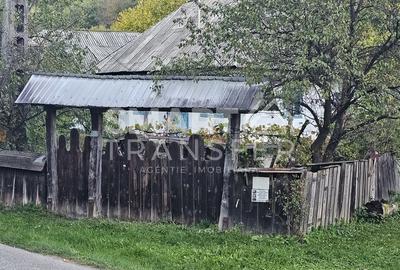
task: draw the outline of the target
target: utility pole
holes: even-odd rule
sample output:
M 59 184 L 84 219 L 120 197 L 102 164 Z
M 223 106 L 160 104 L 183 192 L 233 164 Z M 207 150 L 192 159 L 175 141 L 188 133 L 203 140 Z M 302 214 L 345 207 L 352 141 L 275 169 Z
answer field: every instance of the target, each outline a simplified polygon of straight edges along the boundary
M 3 60 L 7 68 L 11 68 L 17 63 L 19 59 L 26 51 L 28 44 L 28 31 L 27 27 L 28 19 L 28 0 L 5 0 L 3 10 L 3 21 L 1 41 L 1 51 Z
M 24 60 L 28 45 L 28 31 L 27 27 L 28 17 L 28 0 L 3 0 L 2 3 L 3 12 L 1 32 L 1 51 L 0 64 L 1 68 L 0 79 L 0 88 L 2 91 L 1 102 L 10 108 L 6 114 L 2 112 L 0 116 L 4 122 L 8 124 L 0 131 L 3 135 L 3 140 L 5 140 L 17 150 L 21 151 L 25 150 L 27 139 L 25 118 L 28 114 L 29 108 L 25 107 L 17 110 L 14 103 L 16 97 L 22 88 L 13 84 L 13 75 L 23 78 L 26 64 Z M 9 89 L 4 92 L 3 89 Z

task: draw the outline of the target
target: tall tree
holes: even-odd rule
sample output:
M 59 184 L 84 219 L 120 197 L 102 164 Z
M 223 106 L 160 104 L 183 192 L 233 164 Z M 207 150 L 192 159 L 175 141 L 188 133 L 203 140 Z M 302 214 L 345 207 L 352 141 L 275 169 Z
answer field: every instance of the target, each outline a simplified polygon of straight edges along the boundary
M 177 9 L 187 1 L 185 0 L 139 0 L 136 6 L 121 12 L 118 17 L 116 21 L 112 24 L 111 29 L 119 31 L 145 32 L 149 28 L 154 25 L 166 16 L 172 12 Z
M 55 1 L 43 0 L 31 1 L 27 30 L 29 31 L 29 48 L 25 51 L 17 50 L 13 50 L 13 57 L 12 65 L 4 66 L 0 67 L 1 74 L 0 79 L 0 129 L 4 135 L 0 144 L 1 148 L 24 150 L 37 150 L 36 146 L 43 145 L 44 140 L 35 141 L 38 145 L 33 145 L 29 143 L 30 138 L 43 138 L 43 121 L 41 110 L 37 108 L 32 108 L 25 106 L 16 106 L 14 102 L 26 83 L 29 76 L 32 72 L 42 71 L 47 72 L 82 72 L 84 53 L 82 49 L 72 46 L 67 37 L 63 34 L 63 30 L 68 30 L 82 27 L 85 22 L 85 15 L 87 11 L 81 1 L 74 3 L 64 0 Z M 76 118 L 72 115 L 63 122 L 68 122 L 70 127 L 75 124 L 72 120 Z M 68 114 L 63 112 L 64 117 Z
M 397 118 L 399 112 L 397 91 L 400 84 L 400 50 L 400 2 L 396 0 L 385 0 L 379 1 L 361 0 L 239 0 L 233 5 L 217 5 L 213 7 L 203 7 L 203 27 L 198 29 L 196 25 L 189 25 L 192 31 L 188 44 L 196 44 L 202 48 L 197 61 L 182 60 L 177 62 L 182 70 L 198 70 L 198 67 L 214 69 L 218 67 L 235 66 L 240 68 L 240 73 L 246 76 L 249 82 L 264 84 L 266 98 L 278 98 L 292 104 L 300 96 L 304 97 L 301 105 L 305 114 L 318 129 L 318 134 L 311 147 L 314 162 L 327 161 L 332 159 L 341 140 L 354 133 L 354 129 L 390 118 Z M 364 114 L 360 119 L 354 118 L 360 111 Z
M 118 16 L 120 12 L 130 7 L 134 7 L 136 4 L 136 0 L 101 0 L 97 2 L 96 13 L 98 23 L 96 24 L 105 26 L 107 28 L 111 26 Z

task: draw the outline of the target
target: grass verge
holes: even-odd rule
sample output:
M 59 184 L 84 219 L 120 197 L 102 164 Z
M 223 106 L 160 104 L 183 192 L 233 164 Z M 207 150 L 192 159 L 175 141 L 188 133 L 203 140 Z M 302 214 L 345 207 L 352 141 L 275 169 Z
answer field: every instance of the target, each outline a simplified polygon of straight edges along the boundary
M 400 269 L 400 214 L 379 223 L 367 223 L 357 222 L 347 225 L 339 225 L 324 231 L 315 231 L 302 240 L 277 236 L 260 236 L 244 234 L 236 230 L 220 234 L 213 228 L 187 227 L 170 224 L 155 224 L 133 223 L 99 220 L 71 220 L 54 215 L 33 207 L 10 209 L 0 209 L 0 242 L 40 253 L 55 255 L 83 263 L 110 269 L 297 269 Z

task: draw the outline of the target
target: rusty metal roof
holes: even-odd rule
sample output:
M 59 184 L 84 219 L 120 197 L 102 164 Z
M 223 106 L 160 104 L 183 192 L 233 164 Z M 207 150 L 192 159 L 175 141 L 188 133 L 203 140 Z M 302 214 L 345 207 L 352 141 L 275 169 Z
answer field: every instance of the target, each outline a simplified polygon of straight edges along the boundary
M 253 112 L 261 107 L 262 95 L 260 87 L 248 85 L 243 78 L 235 77 L 167 77 L 161 79 L 153 76 L 103 76 L 39 74 L 32 76 L 17 100 L 16 104 L 51 105 L 63 107 L 108 108 L 135 109 L 148 110 L 156 108 L 160 110 L 169 110 L 177 108 L 183 111 L 195 111 L 201 109 L 207 109 L 220 112 L 233 110 L 243 113 Z
M 22 170 L 32 171 L 37 172 L 41 172 L 44 170 L 46 162 L 46 158 L 44 155 L 31 153 L 22 152 L 14 151 L 0 151 L 0 168 L 8 168 Z

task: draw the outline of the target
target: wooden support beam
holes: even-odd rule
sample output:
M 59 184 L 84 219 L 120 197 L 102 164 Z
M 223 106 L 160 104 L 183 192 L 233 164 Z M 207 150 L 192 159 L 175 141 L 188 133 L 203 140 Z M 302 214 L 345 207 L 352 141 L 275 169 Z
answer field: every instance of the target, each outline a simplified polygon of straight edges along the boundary
M 91 111 L 91 115 L 92 131 L 91 136 L 89 164 L 88 187 L 88 195 L 89 199 L 88 208 L 88 217 L 101 217 L 102 213 L 102 192 L 101 188 L 102 180 L 102 160 L 103 140 L 102 136 L 103 132 L 103 111 L 92 109 Z
M 230 203 L 230 194 L 229 194 L 232 180 L 234 175 L 234 171 L 238 166 L 238 155 L 240 143 L 240 123 L 241 121 L 240 114 L 231 114 L 229 118 L 229 134 L 225 152 L 224 172 L 223 179 L 223 192 L 222 196 L 219 223 L 219 230 L 225 230 L 230 227 L 230 215 L 229 211 Z
M 47 205 L 48 209 L 53 211 L 57 211 L 58 197 L 58 179 L 57 156 L 57 144 L 56 121 L 56 109 L 53 107 L 46 107 L 46 134 L 47 156 L 47 184 L 48 192 Z

